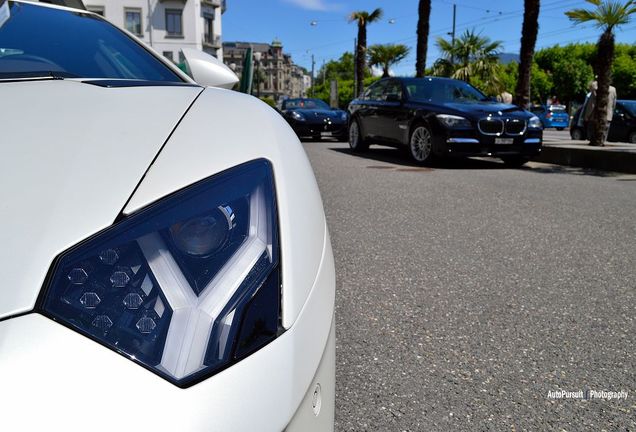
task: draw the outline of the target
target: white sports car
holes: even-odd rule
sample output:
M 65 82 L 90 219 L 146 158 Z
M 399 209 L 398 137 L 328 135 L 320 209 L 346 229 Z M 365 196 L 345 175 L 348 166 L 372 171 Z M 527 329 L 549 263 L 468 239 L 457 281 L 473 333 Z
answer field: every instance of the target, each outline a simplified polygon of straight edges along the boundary
M 194 80 L 143 44 L 93 13 L 64 7 L 9 0 L 0 0 L 0 275 L 0 430 L 209 431 L 333 431 L 335 380 L 334 303 L 335 283 L 333 257 L 320 196 L 309 162 L 293 131 L 273 109 L 249 96 L 223 89 L 237 82 L 231 71 L 201 52 L 186 52 L 187 65 Z

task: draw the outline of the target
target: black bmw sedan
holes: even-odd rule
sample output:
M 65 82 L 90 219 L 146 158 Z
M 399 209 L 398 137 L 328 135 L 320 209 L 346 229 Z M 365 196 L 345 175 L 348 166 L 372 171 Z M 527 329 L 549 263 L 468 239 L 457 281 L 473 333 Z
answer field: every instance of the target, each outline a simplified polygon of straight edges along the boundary
M 491 156 L 500 158 L 509 166 L 520 166 L 542 150 L 542 123 L 538 117 L 514 105 L 504 104 L 492 100 L 466 82 L 452 79 L 427 77 L 423 78 L 386 78 L 375 83 L 366 90 L 362 96 L 350 102 L 349 144 L 353 151 L 364 151 L 373 143 L 408 148 L 410 155 L 415 162 L 422 164 L 436 156 L 443 157 Z
M 315 140 L 319 140 L 323 137 L 334 137 L 341 141 L 347 141 L 348 137 L 348 115 L 346 111 L 332 108 L 322 100 L 310 98 L 295 98 L 282 101 L 281 113 L 294 130 L 299 137 L 310 137 Z

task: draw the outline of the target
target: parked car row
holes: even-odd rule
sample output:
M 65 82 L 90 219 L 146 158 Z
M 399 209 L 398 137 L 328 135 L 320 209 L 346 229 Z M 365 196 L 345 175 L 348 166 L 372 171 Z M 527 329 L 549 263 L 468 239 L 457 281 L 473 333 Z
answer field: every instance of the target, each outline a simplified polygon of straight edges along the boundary
M 616 141 L 632 143 L 636 143 L 636 101 L 630 100 L 618 100 L 615 109 L 608 133 L 608 141 Z M 585 109 L 585 103 L 574 114 L 570 127 L 570 135 L 573 140 L 587 140 L 587 132 L 585 122 L 583 121 L 582 114 Z
M 348 112 L 330 107 L 322 100 L 305 98 L 289 99 L 282 102 L 279 111 L 299 137 L 310 137 L 316 140 L 326 136 L 349 142 L 351 149 L 357 152 L 367 150 L 370 144 L 379 144 L 408 149 L 410 156 L 416 163 L 423 164 L 435 157 L 455 157 L 486 156 L 499 157 L 510 166 L 520 166 L 539 153 L 542 147 L 542 131 L 545 124 L 538 116 L 514 105 L 500 103 L 488 97 L 466 82 L 452 79 L 427 77 L 423 78 L 385 78 L 374 83 L 360 97 L 349 103 Z M 560 121 L 561 113 L 557 108 L 552 107 L 550 118 L 553 122 Z

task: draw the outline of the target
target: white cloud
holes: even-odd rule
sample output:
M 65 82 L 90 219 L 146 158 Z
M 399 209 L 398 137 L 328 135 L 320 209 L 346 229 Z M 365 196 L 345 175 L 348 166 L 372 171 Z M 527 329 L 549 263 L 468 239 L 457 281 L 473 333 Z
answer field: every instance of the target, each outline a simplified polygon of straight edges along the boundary
M 331 10 L 337 7 L 337 5 L 330 5 L 325 2 L 325 0 L 284 0 L 285 2 L 290 3 L 305 9 L 319 11 L 324 11 Z

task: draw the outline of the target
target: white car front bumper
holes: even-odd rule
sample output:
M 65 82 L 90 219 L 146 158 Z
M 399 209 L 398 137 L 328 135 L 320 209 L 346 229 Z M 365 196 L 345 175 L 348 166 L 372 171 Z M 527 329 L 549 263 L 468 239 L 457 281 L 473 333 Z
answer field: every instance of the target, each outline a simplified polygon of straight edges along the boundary
M 306 302 L 293 326 L 268 345 L 229 368 L 189 388 L 182 389 L 97 343 L 37 313 L 33 313 L 0 321 L 0 430 L 130 431 L 139 432 L 170 430 L 175 431 L 326 431 L 333 430 L 335 387 L 335 344 L 333 315 L 335 292 L 335 273 L 329 236 L 325 233 L 325 244 L 318 273 Z M 320 395 L 315 395 L 318 384 Z

